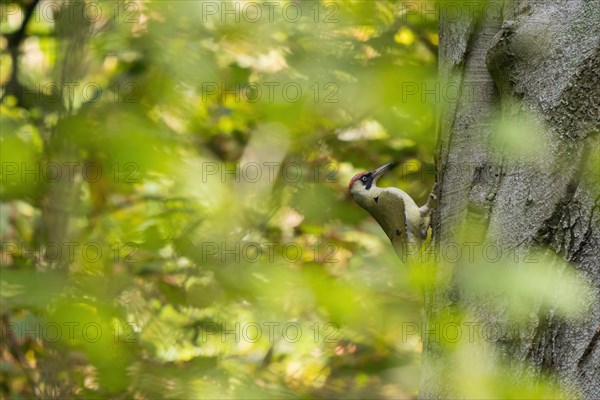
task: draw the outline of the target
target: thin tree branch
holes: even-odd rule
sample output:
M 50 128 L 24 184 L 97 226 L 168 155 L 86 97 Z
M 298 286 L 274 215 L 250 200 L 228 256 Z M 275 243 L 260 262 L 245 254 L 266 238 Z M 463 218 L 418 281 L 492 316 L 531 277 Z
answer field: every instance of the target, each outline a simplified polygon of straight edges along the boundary
M 26 29 L 40 0 L 34 0 L 26 7 L 24 18 L 18 30 L 10 34 L 5 35 L 7 39 L 7 46 L 12 62 L 12 70 L 11 77 L 5 88 L 5 90 L 0 99 L 0 102 L 4 101 L 5 97 L 10 94 L 14 95 L 17 98 L 18 104 L 26 108 L 26 103 L 22 96 L 24 86 L 18 81 L 18 71 L 19 65 L 18 61 L 19 55 L 19 48 L 26 36 Z

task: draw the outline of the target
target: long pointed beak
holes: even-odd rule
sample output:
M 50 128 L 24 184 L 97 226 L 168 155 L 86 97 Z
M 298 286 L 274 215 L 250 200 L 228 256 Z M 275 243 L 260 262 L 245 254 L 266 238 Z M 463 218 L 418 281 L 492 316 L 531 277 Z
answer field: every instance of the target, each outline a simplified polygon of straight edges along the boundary
M 383 175 L 397 166 L 398 164 L 397 162 L 393 162 L 381 166 L 372 172 L 374 180 L 375 179 L 377 179 Z

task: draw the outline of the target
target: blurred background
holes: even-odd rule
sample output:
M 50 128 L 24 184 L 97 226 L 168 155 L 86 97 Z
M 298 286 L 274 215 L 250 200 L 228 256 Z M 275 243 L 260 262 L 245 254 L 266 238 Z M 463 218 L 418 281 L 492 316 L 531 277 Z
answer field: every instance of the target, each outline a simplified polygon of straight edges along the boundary
M 350 200 L 347 185 L 353 174 L 393 161 L 401 165 L 380 183 L 400 187 L 423 205 L 434 182 L 435 122 L 438 105 L 454 93 L 441 90 L 437 78 L 437 20 L 434 2 L 352 1 L 3 1 L 1 7 L 1 202 L 0 207 L 2 332 L 0 382 L 2 398 L 322 398 L 416 398 L 419 382 L 423 324 L 423 269 L 401 265 L 378 224 Z M 456 375 L 484 386 L 486 395 L 503 393 L 504 375 L 481 376 L 481 371 L 468 367 L 466 352 L 464 366 Z M 484 296 L 489 281 L 468 281 L 466 285 Z M 493 283 L 513 284 L 505 275 L 492 275 Z M 523 283 L 521 303 L 532 287 Z
M 213 398 L 252 397 L 414 397 L 418 386 L 420 345 L 419 330 L 421 294 L 402 269 L 380 227 L 348 197 L 347 184 L 354 174 L 394 160 L 403 163 L 383 184 L 399 186 L 423 203 L 434 180 L 435 95 L 421 99 L 420 85 L 435 87 L 437 39 L 435 14 L 424 17 L 418 10 L 429 2 L 414 2 L 411 9 L 394 2 L 345 2 L 279 1 L 272 2 L 128 1 L 37 2 L 22 33 L 21 28 L 34 2 L 19 1 L 2 3 L 2 187 L 2 313 L 4 335 L 1 376 L 3 398 L 29 397 Z

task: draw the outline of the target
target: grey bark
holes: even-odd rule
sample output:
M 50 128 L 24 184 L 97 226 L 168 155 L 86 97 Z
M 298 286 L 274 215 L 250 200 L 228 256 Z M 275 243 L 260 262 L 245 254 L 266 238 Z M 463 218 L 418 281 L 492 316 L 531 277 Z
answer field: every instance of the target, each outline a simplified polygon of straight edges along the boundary
M 57 62 L 54 73 L 55 84 L 59 89 L 59 97 L 62 101 L 59 106 L 59 121 L 46 136 L 47 162 L 58 167 L 57 178 L 47 184 L 46 192 L 41 202 L 42 215 L 38 235 L 42 242 L 60 249 L 59 254 L 69 254 L 66 244 L 73 241 L 74 234 L 72 223 L 79 207 L 79 197 L 83 181 L 82 174 L 82 166 L 79 160 L 79 148 L 69 141 L 68 131 L 72 128 L 67 121 L 74 113 L 73 100 L 69 90 L 70 85 L 79 84 L 86 71 L 87 52 L 86 47 L 91 31 L 90 21 L 86 19 L 83 9 L 85 2 L 65 2 L 60 9 L 61 15 L 73 16 L 73 18 L 56 18 L 57 54 Z M 66 271 L 68 264 L 66 257 L 56 257 L 56 254 L 45 254 L 45 259 L 54 260 L 52 267 Z
M 569 263 L 600 293 L 600 184 L 598 170 L 600 149 L 600 0 L 494 0 L 478 8 L 487 11 L 479 15 L 463 11 L 458 19 L 449 20 L 442 11 L 440 19 L 439 73 L 443 84 L 459 88 L 457 101 L 447 103 L 439 115 L 437 161 L 440 184 L 439 206 L 434 215 L 435 244 L 442 247 L 456 239 L 465 225 L 476 228 L 487 241 L 492 241 L 505 251 L 525 254 L 532 249 L 547 248 Z M 499 338 L 496 350 L 527 366 L 527 371 L 514 371 L 515 376 L 535 377 L 547 371 L 555 374 L 567 396 L 600 399 L 600 305 L 590 299 L 583 305 L 587 317 L 577 322 L 568 322 L 556 317 L 547 310 L 539 310 L 534 319 L 534 329 L 518 339 Z M 517 159 L 498 143 L 493 122 L 497 117 L 516 121 L 525 114 L 534 116 L 531 131 L 538 157 Z M 443 351 L 434 340 L 426 340 L 424 346 L 424 365 L 419 398 L 450 398 L 456 395 L 455 382 L 445 381 L 433 364 Z M 426 311 L 429 319 L 450 313 L 462 301 L 452 285 L 438 288 L 426 295 Z M 469 307 L 483 319 L 492 319 L 474 303 L 459 306 Z M 438 277 L 450 275 L 450 282 L 457 273 L 457 267 L 450 271 L 437 271 Z
M 91 33 L 91 27 L 83 12 L 84 2 L 64 2 L 60 11 L 63 16 L 69 15 L 74 18 L 56 18 L 57 58 L 54 74 L 55 83 L 59 90 L 59 97 L 64 101 L 57 107 L 60 111 L 58 123 L 45 135 L 46 161 L 58 167 L 57 177 L 46 183 L 45 193 L 41 201 L 41 219 L 36 234 L 46 249 L 44 267 L 67 273 L 69 265 L 69 252 L 68 243 L 75 243 L 78 236 L 74 224 L 75 219 L 80 211 L 80 195 L 83 183 L 80 149 L 69 140 L 69 130 L 74 128 L 69 122 L 75 112 L 68 86 L 78 82 L 85 76 L 87 55 L 86 45 Z M 65 373 L 71 366 L 72 360 L 65 358 L 61 348 L 51 343 L 45 343 L 46 357 L 37 362 L 37 376 L 32 381 L 33 392 L 40 398 L 55 399 L 68 397 L 76 385 L 71 376 Z

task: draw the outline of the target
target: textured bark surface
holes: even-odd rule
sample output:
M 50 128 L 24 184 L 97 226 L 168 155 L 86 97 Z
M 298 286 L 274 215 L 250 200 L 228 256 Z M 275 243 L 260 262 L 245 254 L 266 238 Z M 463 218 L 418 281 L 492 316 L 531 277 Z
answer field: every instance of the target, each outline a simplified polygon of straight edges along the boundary
M 460 88 L 457 101 L 447 105 L 439 116 L 438 178 L 442 184 L 434 224 L 437 245 L 442 245 L 456 239 L 465 224 L 480 227 L 486 239 L 495 243 L 503 250 L 525 254 L 531 249 L 548 248 L 570 263 L 600 294 L 600 184 L 597 171 L 600 149 L 600 0 L 529 0 L 503 1 L 489 1 L 481 18 L 464 12 L 459 20 L 450 21 L 440 18 L 440 78 L 445 84 Z M 587 316 L 584 321 L 569 323 L 554 317 L 552 312 L 539 312 L 533 330 L 519 341 L 500 345 L 504 354 L 524 363 L 536 374 L 548 371 L 557 374 L 564 390 L 574 397 L 578 392 L 588 399 L 600 399 L 600 308 L 596 302 L 582 304 Z M 529 130 L 537 157 L 520 159 L 510 155 L 494 138 L 493 120 L 499 117 L 517 122 L 524 114 L 530 119 Z M 425 343 L 420 398 L 452 398 L 453 388 L 439 382 L 436 371 L 430 367 L 438 350 L 435 343 Z M 428 316 L 438 315 L 453 307 L 456 295 L 449 289 L 431 293 L 426 300 Z

